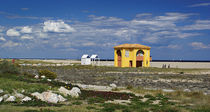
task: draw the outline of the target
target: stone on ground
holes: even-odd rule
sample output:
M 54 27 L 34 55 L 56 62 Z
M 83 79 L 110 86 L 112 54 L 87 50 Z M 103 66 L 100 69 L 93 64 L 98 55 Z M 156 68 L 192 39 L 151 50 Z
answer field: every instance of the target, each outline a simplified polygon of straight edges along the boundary
M 116 88 L 117 86 L 117 85 L 113 83 L 109 85 L 111 86 L 109 87 Z
M 3 100 L 3 97 L 0 97 L 0 104 Z
M 15 101 L 16 99 L 16 97 L 14 96 L 10 96 L 10 97 L 6 99 L 6 101 L 11 102 Z
M 25 97 L 23 94 L 19 93 L 15 93 L 15 95 L 14 96 L 18 98 L 22 98 L 21 99 Z
M 23 101 L 24 102 L 32 100 L 30 97 L 27 96 L 20 101 Z
M 185 89 L 182 91 L 187 92 L 191 92 L 191 90 L 189 89 Z
M 50 92 L 44 92 L 42 93 L 44 100 L 44 101 L 52 103 L 57 103 L 59 100 L 58 95 L 54 93 Z
M 37 75 L 35 75 L 34 78 L 37 79 L 40 77 Z
M 174 92 L 176 90 L 168 89 L 162 89 L 163 92 Z
M 10 95 L 7 94 L 3 95 L 3 99 L 7 99 L 9 96 Z
M 77 87 L 73 87 L 70 91 L 69 93 L 71 97 L 73 97 L 78 98 L 79 96 L 80 93 L 81 95 L 81 92 L 79 88 Z
M 0 91 L 0 93 L 3 93 L 4 92 L 1 88 Z
M 39 93 L 37 92 L 31 94 L 31 95 L 36 97 L 36 98 L 41 100 L 42 101 L 48 102 L 50 103 L 54 103 L 63 102 L 67 100 L 60 95 L 56 95 L 58 94 L 53 93 L 50 91 L 48 92 Z
M 70 90 L 67 89 L 61 86 L 58 90 L 59 92 L 65 96 L 70 95 Z
M 63 102 L 67 100 L 67 98 L 66 100 L 63 96 L 59 95 L 58 96 L 59 102 Z
M 46 78 L 44 75 L 40 77 L 43 79 Z
M 41 100 L 44 101 L 44 99 L 43 95 L 38 92 L 35 92 L 30 95 L 37 97 L 36 98 Z

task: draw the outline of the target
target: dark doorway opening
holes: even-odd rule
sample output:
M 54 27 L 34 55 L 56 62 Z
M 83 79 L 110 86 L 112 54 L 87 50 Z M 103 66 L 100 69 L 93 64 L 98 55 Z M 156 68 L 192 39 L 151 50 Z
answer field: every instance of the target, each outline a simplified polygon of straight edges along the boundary
M 132 67 L 133 66 L 132 61 L 129 61 L 129 67 Z
M 117 50 L 117 59 L 118 67 L 121 67 L 121 51 L 119 50 Z
M 136 67 L 142 67 L 142 61 L 136 61 Z
M 136 67 L 142 67 L 143 64 L 141 63 L 143 63 L 144 53 L 142 50 L 138 50 L 136 54 Z

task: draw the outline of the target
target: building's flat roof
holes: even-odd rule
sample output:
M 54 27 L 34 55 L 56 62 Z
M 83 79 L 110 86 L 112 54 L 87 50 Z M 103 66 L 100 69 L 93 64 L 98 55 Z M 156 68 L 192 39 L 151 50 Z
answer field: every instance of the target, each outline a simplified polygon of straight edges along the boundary
M 122 44 L 114 47 L 115 48 L 141 48 L 150 49 L 151 47 L 139 44 Z

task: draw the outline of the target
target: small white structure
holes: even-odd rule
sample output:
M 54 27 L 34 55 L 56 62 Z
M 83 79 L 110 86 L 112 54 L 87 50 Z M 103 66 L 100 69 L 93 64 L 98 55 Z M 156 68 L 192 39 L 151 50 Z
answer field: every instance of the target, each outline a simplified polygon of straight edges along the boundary
M 90 55 L 84 54 L 81 58 L 81 65 L 90 65 L 91 64 L 91 60 L 89 56 Z
M 94 54 L 90 57 L 92 65 L 98 65 L 100 61 L 100 59 L 98 55 L 96 54 Z

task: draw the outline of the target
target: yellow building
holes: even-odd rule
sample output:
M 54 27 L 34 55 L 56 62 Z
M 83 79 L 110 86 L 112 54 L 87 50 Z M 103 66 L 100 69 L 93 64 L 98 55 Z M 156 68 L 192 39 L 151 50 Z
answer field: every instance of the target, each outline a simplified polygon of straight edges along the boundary
M 150 59 L 151 61 L 150 54 L 150 49 L 151 47 L 143 45 L 137 44 L 124 44 L 116 46 L 114 48 L 114 63 L 115 67 L 149 67 L 150 65 Z

